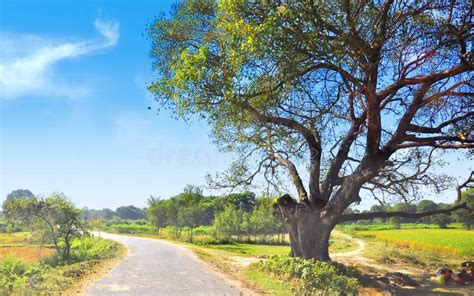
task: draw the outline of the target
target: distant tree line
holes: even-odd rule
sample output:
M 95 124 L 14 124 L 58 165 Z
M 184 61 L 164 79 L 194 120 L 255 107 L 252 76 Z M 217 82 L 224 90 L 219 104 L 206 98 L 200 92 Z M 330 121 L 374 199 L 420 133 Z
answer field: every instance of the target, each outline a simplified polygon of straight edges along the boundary
M 85 220 L 110 220 L 115 218 L 129 220 L 133 220 L 146 219 L 147 216 L 146 209 L 141 208 L 131 205 L 125 206 L 117 207 L 115 211 L 108 208 L 106 208 L 99 210 L 94 209 L 90 209 L 86 207 L 82 209 L 82 215 Z

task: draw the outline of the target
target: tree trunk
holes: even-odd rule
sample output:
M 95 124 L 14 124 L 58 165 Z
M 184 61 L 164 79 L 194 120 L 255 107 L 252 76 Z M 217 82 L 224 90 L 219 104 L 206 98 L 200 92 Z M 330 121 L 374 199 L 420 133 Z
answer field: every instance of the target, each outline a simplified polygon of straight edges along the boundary
M 289 234 L 292 257 L 301 257 L 307 259 L 315 259 L 323 261 L 330 261 L 329 252 L 328 253 L 330 235 L 335 225 L 335 219 L 331 218 L 324 212 L 318 209 L 314 209 L 298 204 L 290 197 L 286 195 L 282 197 L 278 200 L 278 204 L 284 224 Z

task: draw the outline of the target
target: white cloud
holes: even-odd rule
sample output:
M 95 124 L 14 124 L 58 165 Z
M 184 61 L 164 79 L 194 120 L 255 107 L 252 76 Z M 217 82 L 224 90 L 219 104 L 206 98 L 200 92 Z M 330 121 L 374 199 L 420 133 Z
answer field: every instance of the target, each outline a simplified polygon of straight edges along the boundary
M 106 48 L 115 46 L 119 38 L 119 22 L 105 21 L 98 18 L 94 23 L 96 29 L 102 38 L 82 41 L 59 42 L 34 35 L 19 35 L 2 32 L 0 34 L 0 74 L 0 99 L 11 99 L 29 95 L 79 97 L 84 96 L 88 91 L 85 86 L 78 86 L 72 82 L 67 83 L 60 79 L 54 69 L 55 64 L 62 60 L 74 58 L 88 54 L 97 53 Z

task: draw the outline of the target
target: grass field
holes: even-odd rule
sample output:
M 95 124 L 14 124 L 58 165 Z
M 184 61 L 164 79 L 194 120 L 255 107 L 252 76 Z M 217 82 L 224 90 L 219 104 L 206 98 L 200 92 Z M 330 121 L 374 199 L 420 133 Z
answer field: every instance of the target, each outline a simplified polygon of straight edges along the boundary
M 402 229 L 400 230 L 384 230 L 362 231 L 356 232 L 357 236 L 366 237 L 396 245 L 396 246 L 418 250 L 438 252 L 445 254 L 468 256 L 474 256 L 474 231 L 469 231 L 461 229 Z

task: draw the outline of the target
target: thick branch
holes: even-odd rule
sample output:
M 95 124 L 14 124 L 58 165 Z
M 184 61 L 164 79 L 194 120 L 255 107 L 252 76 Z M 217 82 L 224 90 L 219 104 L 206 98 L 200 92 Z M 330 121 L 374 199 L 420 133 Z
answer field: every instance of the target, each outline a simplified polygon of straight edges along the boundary
M 273 156 L 279 163 L 285 166 L 288 170 L 292 179 L 293 183 L 297 189 L 300 200 L 301 203 L 306 204 L 308 203 L 308 196 L 301 179 L 295 165 L 289 160 L 288 159 L 283 157 L 277 153 L 274 153 Z
M 310 171 L 310 182 L 309 186 L 310 190 L 310 196 L 311 202 L 315 204 L 321 202 L 320 197 L 319 186 L 321 153 L 321 148 L 319 138 L 319 134 L 315 131 L 308 128 L 296 121 L 288 118 L 267 115 L 260 112 L 248 102 L 244 101 L 239 104 L 244 109 L 248 111 L 259 121 L 283 126 L 294 130 L 300 133 L 304 138 L 309 147 L 311 164 Z
M 364 213 L 350 214 L 342 215 L 338 221 L 339 222 L 353 221 L 362 220 L 368 220 L 376 218 L 402 217 L 417 219 L 438 214 L 442 214 L 449 215 L 454 211 L 461 209 L 467 209 L 466 203 L 462 203 L 457 205 L 450 208 L 436 210 L 418 213 L 409 213 L 401 211 L 391 212 L 374 212 Z
M 474 171 L 472 171 L 469 177 L 461 184 L 456 187 L 458 201 L 461 201 L 462 197 L 462 191 L 460 191 L 464 188 L 473 188 L 474 186 Z
M 399 80 L 393 84 L 380 91 L 377 95 L 380 100 L 386 97 L 395 93 L 400 89 L 406 86 L 419 84 L 426 83 L 431 84 L 437 81 L 443 80 L 443 79 L 454 76 L 469 70 L 470 67 L 464 64 L 461 64 L 454 67 L 435 73 L 427 75 L 421 76 L 417 76 L 410 78 L 406 78 Z
M 339 185 L 338 183 L 341 181 L 339 177 L 339 173 L 344 162 L 348 159 L 348 155 L 351 147 L 359 132 L 360 127 L 360 123 L 353 123 L 351 128 L 343 140 L 341 144 L 338 152 L 335 158 L 331 161 L 331 165 L 327 174 L 326 178 L 321 187 L 321 194 L 323 199 L 328 201 L 333 187 Z

